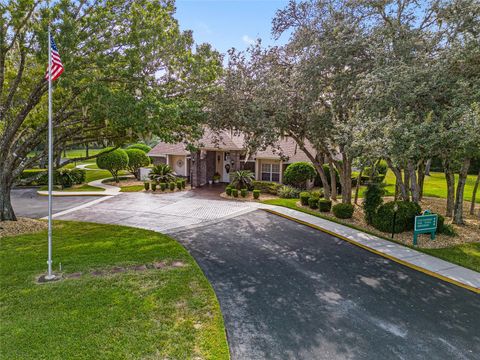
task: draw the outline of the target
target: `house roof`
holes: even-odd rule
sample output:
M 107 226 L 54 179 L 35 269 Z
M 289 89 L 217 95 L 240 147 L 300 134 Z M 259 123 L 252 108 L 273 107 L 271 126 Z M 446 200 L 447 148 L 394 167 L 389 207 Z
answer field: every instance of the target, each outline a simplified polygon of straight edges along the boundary
M 207 128 L 202 137 L 196 144 L 197 148 L 213 151 L 217 150 L 230 151 L 238 151 L 245 150 L 244 145 L 244 135 L 235 133 L 226 130 L 218 132 L 214 132 Z M 299 149 L 295 141 L 291 138 L 286 137 L 277 142 L 278 147 L 282 150 L 275 149 L 269 146 L 264 150 L 259 151 L 252 157 L 264 159 L 280 159 L 282 156 L 287 159 L 285 162 L 289 163 L 301 161 L 310 161 L 303 151 Z M 171 144 L 163 142 L 159 142 L 148 154 L 149 156 L 156 157 L 170 155 L 190 155 L 190 152 L 186 150 L 186 144 L 182 143 Z M 306 148 L 313 153 L 315 152 L 310 143 L 306 143 Z

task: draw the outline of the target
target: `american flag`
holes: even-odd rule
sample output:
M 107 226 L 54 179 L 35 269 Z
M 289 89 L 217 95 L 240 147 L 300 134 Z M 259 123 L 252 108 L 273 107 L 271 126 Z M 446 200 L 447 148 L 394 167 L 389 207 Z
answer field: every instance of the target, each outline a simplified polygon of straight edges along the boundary
M 52 59 L 51 71 L 52 81 L 56 80 L 63 72 L 64 68 L 59 55 L 57 47 L 54 40 L 52 36 L 50 34 L 51 50 L 51 61 Z M 48 65 L 47 67 L 47 71 L 45 77 L 46 80 L 48 80 L 49 74 L 48 69 Z

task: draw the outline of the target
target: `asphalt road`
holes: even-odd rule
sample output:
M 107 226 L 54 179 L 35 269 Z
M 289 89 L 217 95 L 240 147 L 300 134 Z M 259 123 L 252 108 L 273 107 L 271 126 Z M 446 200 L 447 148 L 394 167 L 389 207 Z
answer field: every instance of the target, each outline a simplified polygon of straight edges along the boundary
M 174 235 L 193 255 L 211 282 L 219 299 L 225 322 L 233 359 L 480 359 L 480 296 L 461 288 L 400 265 L 321 232 L 262 211 L 257 211 L 215 224 L 178 233 Z
M 41 218 L 48 215 L 48 196 L 41 196 L 37 194 L 37 189 L 31 188 L 17 189 L 12 190 L 11 195 L 12 205 L 14 209 L 16 216 L 22 217 Z M 98 199 L 98 196 L 74 196 L 60 197 L 53 197 L 53 213 L 59 212 L 78 206 L 96 199 Z

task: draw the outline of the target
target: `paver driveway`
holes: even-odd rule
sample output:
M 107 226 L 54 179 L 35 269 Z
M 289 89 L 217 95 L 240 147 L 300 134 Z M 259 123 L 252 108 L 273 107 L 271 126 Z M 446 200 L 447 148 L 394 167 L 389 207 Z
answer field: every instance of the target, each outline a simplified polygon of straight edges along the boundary
M 234 201 L 213 200 L 209 198 L 205 198 L 197 192 L 192 191 L 167 194 L 135 193 L 121 193 L 96 204 L 71 212 L 59 215 L 54 219 L 67 220 L 73 220 L 132 226 L 167 233 L 189 227 L 202 226 L 255 210 L 259 207 L 258 203 Z
M 480 295 L 405 267 L 316 230 L 262 211 L 257 211 L 208 226 L 173 234 L 193 255 L 212 283 L 220 302 L 225 321 L 233 359 L 480 359 Z

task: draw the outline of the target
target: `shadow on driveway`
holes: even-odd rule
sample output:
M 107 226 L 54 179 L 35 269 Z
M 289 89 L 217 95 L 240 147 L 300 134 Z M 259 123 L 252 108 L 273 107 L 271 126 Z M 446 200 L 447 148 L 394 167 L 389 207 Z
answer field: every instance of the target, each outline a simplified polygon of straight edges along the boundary
M 174 235 L 193 255 L 212 283 L 221 304 L 233 359 L 477 359 L 480 352 L 480 297 L 474 293 L 405 267 L 324 233 L 262 211 L 257 211 L 206 227 L 180 232 Z

